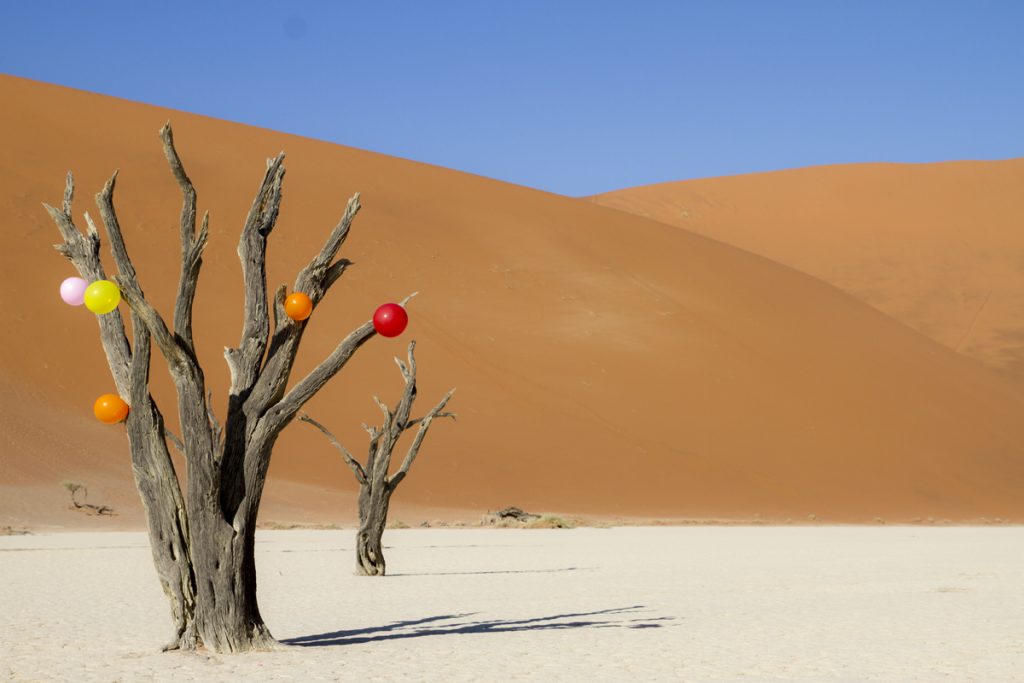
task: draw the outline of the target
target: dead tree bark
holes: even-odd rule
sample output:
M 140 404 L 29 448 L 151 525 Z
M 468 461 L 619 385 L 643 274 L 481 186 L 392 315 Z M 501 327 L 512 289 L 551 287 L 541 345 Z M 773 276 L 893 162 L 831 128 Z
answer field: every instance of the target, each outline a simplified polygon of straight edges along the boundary
M 273 446 L 279 435 L 308 400 L 345 366 L 354 353 L 376 333 L 371 320 L 351 332 L 318 367 L 285 392 L 307 321 L 293 321 L 284 313 L 285 286 L 278 287 L 273 304 L 273 325 L 269 317 L 265 265 L 267 240 L 278 218 L 284 173 L 283 152 L 270 161 L 243 227 L 238 249 L 245 285 L 245 315 L 239 347 L 224 350 L 232 377 L 225 425 L 218 423 L 195 350 L 192 326 L 192 309 L 208 231 L 208 214 L 196 230 L 196 193 L 175 149 L 169 123 L 160 130 L 166 159 L 183 195 L 180 224 L 182 262 L 171 328 L 146 298 L 127 250 L 113 203 L 116 171 L 95 199 L 118 271 L 114 278 L 131 310 L 133 339 L 130 345 L 119 311 L 98 316 L 102 344 L 119 394 L 131 406 L 126 425 L 136 484 L 146 513 L 154 564 L 170 604 L 175 630 L 167 649 L 209 648 L 224 653 L 276 647 L 257 605 L 254 547 L 256 520 Z M 74 185 L 69 172 L 61 210 L 45 204 L 64 240 L 55 246 L 89 282 L 106 278 L 99 256 L 100 236 L 87 212 L 85 235 L 74 224 L 71 213 Z M 360 207 L 359 194 L 354 195 L 320 251 L 298 275 L 293 288 L 308 295 L 315 306 L 351 263 L 335 258 Z M 153 340 L 165 358 L 177 392 L 181 440 L 165 430 L 163 416 L 149 392 L 150 353 Z M 166 442 L 170 439 L 184 453 L 189 485 L 183 494 Z
M 374 399 L 384 416 L 383 426 L 363 427 L 369 434 L 370 440 L 366 465 L 359 463 L 325 426 L 305 414 L 299 418 L 320 430 L 339 451 L 360 485 L 358 504 L 360 524 L 356 541 L 356 574 L 370 576 L 384 576 L 386 571 L 382 542 L 391 496 L 399 484 L 407 475 L 433 419 L 440 417 L 455 417 L 454 413 L 442 412 L 456 389 L 451 390 L 422 418 L 410 419 L 411 408 L 416 396 L 416 365 L 414 356 L 415 340 L 409 343 L 407 364 L 395 357 L 405 383 L 405 389 L 393 412 L 376 395 Z M 398 471 L 388 476 L 392 454 L 401 434 L 417 424 L 419 428 Z

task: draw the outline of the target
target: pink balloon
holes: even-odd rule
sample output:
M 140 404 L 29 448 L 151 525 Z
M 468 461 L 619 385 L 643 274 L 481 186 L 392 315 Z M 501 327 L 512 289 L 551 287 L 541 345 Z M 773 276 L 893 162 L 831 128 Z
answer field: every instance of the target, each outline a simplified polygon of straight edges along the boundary
M 84 302 L 84 293 L 89 283 L 84 279 L 77 277 L 71 277 L 66 279 L 61 283 L 60 290 L 60 294 L 63 301 L 68 304 L 74 306 L 81 306 Z

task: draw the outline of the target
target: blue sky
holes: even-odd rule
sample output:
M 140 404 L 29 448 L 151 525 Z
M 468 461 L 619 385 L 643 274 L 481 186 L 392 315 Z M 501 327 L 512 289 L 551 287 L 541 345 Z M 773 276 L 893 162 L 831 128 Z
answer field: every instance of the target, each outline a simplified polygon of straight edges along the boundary
M 354 2 L 32 2 L 5 3 L 0 24 L 0 71 L 7 73 L 276 129 L 441 165 L 560 193 L 578 195 L 655 182 L 830 163 L 1004 158 L 1024 155 L 1024 1 L 792 1 L 618 2 L 569 0 Z

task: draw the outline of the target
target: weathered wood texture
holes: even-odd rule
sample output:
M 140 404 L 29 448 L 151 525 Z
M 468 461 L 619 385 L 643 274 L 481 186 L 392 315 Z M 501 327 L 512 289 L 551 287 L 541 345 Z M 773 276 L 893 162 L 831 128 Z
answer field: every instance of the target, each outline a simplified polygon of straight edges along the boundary
M 146 512 L 154 564 L 171 607 L 175 634 L 166 649 L 208 648 L 224 653 L 277 647 L 261 616 L 257 605 L 254 547 L 256 520 L 272 450 L 278 436 L 310 398 L 345 366 L 354 353 L 376 333 L 370 320 L 351 332 L 321 364 L 285 393 L 305 324 L 291 320 L 284 312 L 285 286 L 278 287 L 273 304 L 273 328 L 268 313 L 265 259 L 268 240 L 280 210 L 284 153 L 270 160 L 245 223 L 238 246 L 245 286 L 245 315 L 239 347 L 224 351 L 231 373 L 227 418 L 222 426 L 216 418 L 194 346 L 192 311 L 210 220 L 205 213 L 197 231 L 197 195 L 175 148 L 169 123 L 160 130 L 166 159 L 184 197 L 180 216 L 181 268 L 171 328 L 146 298 L 130 259 L 114 206 L 115 173 L 95 199 L 118 271 L 114 277 L 132 314 L 133 339 L 129 343 L 120 311 L 98 316 L 101 340 L 118 393 L 131 406 L 126 427 L 136 484 Z M 71 214 L 74 186 L 69 172 L 60 210 L 45 204 L 64 241 L 55 246 L 88 281 L 107 279 L 99 258 L 100 236 L 90 216 L 85 234 L 76 227 Z M 307 293 L 316 305 L 351 263 L 336 257 L 361 206 L 356 193 L 320 251 L 297 276 L 293 289 Z M 165 358 L 177 392 L 181 438 L 169 433 L 148 388 L 152 341 Z M 167 445 L 169 440 L 185 455 L 189 486 L 183 494 Z
M 382 537 L 386 525 L 391 496 L 399 484 L 407 476 L 433 420 L 438 417 L 455 417 L 454 413 L 442 412 L 456 389 L 451 390 L 422 418 L 410 419 L 411 410 L 417 394 L 416 382 L 415 341 L 411 341 L 408 348 L 407 363 L 395 358 L 405 382 L 405 389 L 393 411 L 375 395 L 374 400 L 383 413 L 383 423 L 380 427 L 363 425 L 370 438 L 366 465 L 360 464 L 323 424 L 304 414 L 299 418 L 320 430 L 341 454 L 360 486 L 358 501 L 360 524 L 357 534 L 356 545 L 357 556 L 356 573 L 369 576 L 383 576 L 386 571 L 386 562 L 383 554 Z M 393 451 L 401 435 L 407 430 L 418 425 L 418 429 L 398 470 L 389 476 L 389 470 Z

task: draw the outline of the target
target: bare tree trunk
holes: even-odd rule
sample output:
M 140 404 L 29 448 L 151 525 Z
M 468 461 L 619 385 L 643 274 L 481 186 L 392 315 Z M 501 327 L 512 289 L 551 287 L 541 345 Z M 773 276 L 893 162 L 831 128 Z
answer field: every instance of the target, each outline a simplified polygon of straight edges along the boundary
M 196 230 L 196 193 L 178 157 L 169 124 L 161 130 L 165 155 L 184 196 L 180 218 L 181 270 L 172 328 L 146 299 L 127 252 L 113 202 L 116 173 L 95 198 L 119 273 L 114 278 L 132 312 L 133 342 L 129 346 L 121 313 L 116 311 L 98 317 L 102 342 L 119 394 L 131 405 L 126 425 L 136 484 L 145 510 L 154 562 L 161 585 L 169 599 L 175 635 L 165 649 L 192 649 L 204 646 L 219 652 L 235 652 L 276 647 L 258 607 L 254 544 L 257 516 L 273 447 L 281 431 L 291 422 L 306 402 L 342 369 L 355 352 L 376 333 L 371 320 L 351 332 L 321 364 L 286 391 L 306 322 L 288 319 L 284 310 L 286 287 L 279 287 L 273 300 L 274 328 L 269 318 L 265 263 L 267 240 L 276 222 L 280 205 L 284 154 L 270 161 L 245 223 L 238 248 L 245 282 L 245 313 L 240 346 L 224 351 L 232 376 L 225 427 L 217 421 L 193 344 L 192 307 L 208 233 L 208 215 Z M 351 263 L 336 256 L 361 205 L 356 193 L 320 251 L 298 275 L 293 290 L 304 292 L 316 305 Z M 69 172 L 61 210 L 46 205 L 64 240 L 55 247 L 90 281 L 106 279 L 99 256 L 100 236 L 87 212 L 88 231 L 83 235 L 72 221 L 73 180 Z M 176 389 L 181 439 L 166 431 L 163 418 L 149 391 L 149 370 L 152 341 L 163 354 Z M 166 444 L 169 438 L 184 455 L 188 472 L 188 488 L 184 497 Z
M 375 395 L 374 399 L 384 416 L 384 422 L 381 428 L 362 426 L 371 436 L 366 465 L 359 463 L 325 426 L 305 414 L 299 418 L 320 430 L 338 450 L 360 484 L 358 504 L 360 524 L 356 540 L 356 574 L 368 576 L 385 576 L 386 564 L 383 552 L 382 537 L 386 524 L 391 496 L 398 485 L 407 475 L 433 419 L 437 417 L 456 417 L 453 413 L 442 412 L 456 389 L 450 391 L 422 418 L 410 420 L 412 405 L 416 397 L 416 364 L 414 355 L 415 341 L 410 341 L 407 354 L 407 363 L 394 359 L 405 381 L 405 390 L 393 412 Z M 392 475 L 388 474 L 393 451 L 402 432 L 418 424 L 419 428 L 398 471 Z
M 270 649 L 276 644 L 263 620 L 258 606 L 254 549 L 255 525 L 248 525 L 238 532 L 225 522 L 218 510 L 204 507 L 194 511 L 193 523 L 193 560 L 198 592 L 198 608 L 196 612 L 196 628 L 203 644 L 219 652 L 239 652 L 256 649 Z
M 152 404 L 149 410 L 133 409 L 129 414 L 127 425 L 134 477 L 145 511 L 153 560 L 162 588 L 170 603 L 174 631 L 171 639 L 163 649 L 194 649 L 196 642 L 196 585 L 191 558 L 189 529 L 177 477 L 164 440 L 157 436 L 163 430 L 162 417 Z
M 164 420 L 147 388 L 151 346 L 149 333 L 141 322 L 133 316 L 134 344 L 129 348 L 122 316 L 119 311 L 98 317 L 101 340 L 115 384 L 121 396 L 127 397 L 132 408 L 126 422 L 133 473 L 145 514 L 151 543 L 152 556 L 160 583 L 170 603 L 174 632 L 165 649 L 189 647 L 194 643 L 195 583 L 189 556 L 189 531 L 178 479 L 164 439 Z M 74 190 L 73 178 L 69 172 L 67 176 L 62 208 L 46 207 L 65 241 L 55 247 L 71 261 L 82 277 L 90 281 L 107 279 L 99 255 L 100 237 L 91 220 L 84 236 L 74 225 L 71 213 Z
M 361 486 L 359 497 L 359 512 L 360 524 L 356 540 L 356 574 L 368 576 L 384 576 L 386 572 L 386 564 L 383 552 L 382 537 L 386 526 L 388 510 L 392 491 L 385 484 L 382 488 L 372 489 L 367 485 Z

